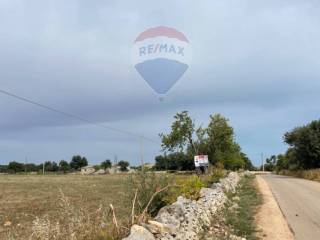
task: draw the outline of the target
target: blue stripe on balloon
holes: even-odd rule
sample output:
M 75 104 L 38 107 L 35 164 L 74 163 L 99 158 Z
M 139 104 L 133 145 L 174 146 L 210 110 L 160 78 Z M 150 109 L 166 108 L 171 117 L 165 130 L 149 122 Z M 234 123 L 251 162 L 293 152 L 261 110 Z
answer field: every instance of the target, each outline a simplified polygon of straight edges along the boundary
M 188 68 L 188 65 L 175 60 L 171 60 L 164 58 L 157 58 L 159 59 L 148 60 L 141 63 L 135 65 L 135 67 L 139 73 L 152 88 L 159 94 L 163 94 L 167 93 L 170 88 L 179 80 Z

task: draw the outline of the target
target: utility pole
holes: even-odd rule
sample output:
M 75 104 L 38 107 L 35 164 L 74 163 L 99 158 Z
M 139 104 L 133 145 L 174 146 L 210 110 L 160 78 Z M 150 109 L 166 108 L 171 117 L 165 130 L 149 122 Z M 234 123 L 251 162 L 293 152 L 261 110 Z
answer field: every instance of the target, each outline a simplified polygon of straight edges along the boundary
M 117 155 L 115 153 L 114 158 L 114 165 L 117 165 Z
M 265 169 L 264 168 L 264 155 L 265 154 L 261 153 L 262 167 L 263 173 Z
M 144 147 L 143 143 L 144 145 L 143 141 L 143 137 L 141 135 L 140 138 L 140 157 L 142 170 L 144 167 Z
M 25 160 L 25 174 L 27 174 L 27 160 L 28 160 L 26 155 Z
M 166 152 L 165 150 L 164 155 L 165 163 L 166 167 L 166 171 L 168 171 L 168 164 Z

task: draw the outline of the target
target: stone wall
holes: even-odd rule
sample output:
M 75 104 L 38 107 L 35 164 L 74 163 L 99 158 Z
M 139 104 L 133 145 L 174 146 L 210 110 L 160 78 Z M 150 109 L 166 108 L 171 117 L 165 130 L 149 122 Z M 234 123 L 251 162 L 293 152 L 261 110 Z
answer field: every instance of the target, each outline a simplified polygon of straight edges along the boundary
M 218 210 L 222 209 L 227 199 L 225 192 L 228 191 L 235 191 L 237 185 L 240 179 L 239 173 L 234 172 L 230 172 L 227 177 L 223 179 L 218 183 L 213 184 L 211 188 L 202 188 L 200 192 L 200 197 L 198 201 L 193 201 L 180 196 L 174 204 L 163 207 L 159 212 L 153 221 L 150 221 L 142 226 L 134 225 L 131 229 L 130 236 L 122 240 L 153 240 L 158 239 L 169 240 L 173 239 L 178 240 L 199 240 L 199 234 L 210 227 L 210 222 Z

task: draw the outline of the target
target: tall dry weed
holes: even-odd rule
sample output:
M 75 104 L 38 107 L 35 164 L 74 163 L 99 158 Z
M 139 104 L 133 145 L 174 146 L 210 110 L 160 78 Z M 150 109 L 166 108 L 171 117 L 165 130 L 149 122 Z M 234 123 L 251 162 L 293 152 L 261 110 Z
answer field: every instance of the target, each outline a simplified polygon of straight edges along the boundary
M 77 208 L 71 203 L 69 198 L 60 190 L 59 209 L 60 210 L 58 218 L 54 219 L 50 219 L 48 216 L 38 217 L 33 221 L 32 233 L 29 239 L 32 240 L 100 240 L 112 240 L 121 239 L 121 237 L 127 233 L 127 229 L 119 226 L 115 226 L 113 222 L 109 220 L 116 215 L 115 214 L 111 214 L 109 209 L 101 205 L 96 211 L 91 211 L 83 207 Z

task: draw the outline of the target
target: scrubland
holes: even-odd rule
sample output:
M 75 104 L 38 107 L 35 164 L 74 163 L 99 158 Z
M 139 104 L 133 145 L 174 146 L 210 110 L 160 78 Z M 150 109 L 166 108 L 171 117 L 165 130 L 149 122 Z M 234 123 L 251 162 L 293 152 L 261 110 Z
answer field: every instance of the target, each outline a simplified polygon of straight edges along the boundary
M 36 234 L 43 234 L 38 231 L 46 231 L 48 227 L 53 228 L 59 220 L 61 227 L 56 231 L 74 231 L 71 225 L 81 221 L 87 224 L 93 224 L 100 218 L 106 218 L 106 221 L 110 219 L 109 208 L 111 203 L 114 207 L 115 213 L 118 221 L 129 215 L 130 208 L 125 205 L 125 198 L 124 194 L 125 188 L 126 175 L 118 174 L 116 175 L 93 176 L 71 175 L 0 175 L 0 239 L 28 239 L 34 231 L 34 239 L 37 238 Z M 99 219 L 100 224 L 104 222 L 104 219 Z M 105 223 L 107 228 L 107 221 Z

